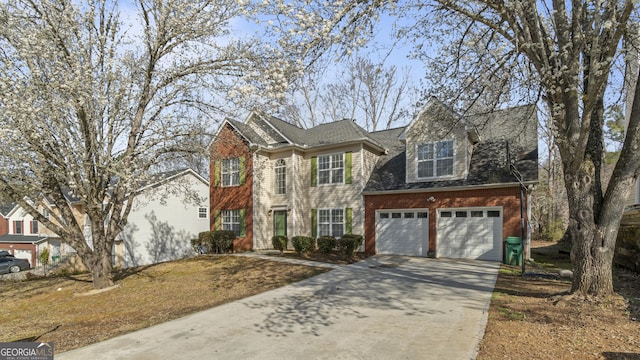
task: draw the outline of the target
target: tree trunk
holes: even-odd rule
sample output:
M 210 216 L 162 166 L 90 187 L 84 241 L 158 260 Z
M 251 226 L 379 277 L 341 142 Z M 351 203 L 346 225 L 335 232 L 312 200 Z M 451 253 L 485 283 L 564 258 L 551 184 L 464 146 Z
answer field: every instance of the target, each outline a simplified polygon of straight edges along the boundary
M 109 287 L 114 285 L 113 277 L 112 272 L 113 267 L 112 266 L 111 254 L 104 252 L 101 254 L 93 254 L 91 261 L 92 265 L 91 270 L 92 275 L 93 285 L 95 289 L 101 289 Z
M 112 270 L 113 270 L 112 257 L 111 251 L 108 251 L 100 247 L 104 243 L 104 239 L 94 239 L 94 250 L 86 248 L 89 253 L 79 254 L 85 265 L 92 275 L 93 285 L 95 289 L 103 289 L 114 285 Z

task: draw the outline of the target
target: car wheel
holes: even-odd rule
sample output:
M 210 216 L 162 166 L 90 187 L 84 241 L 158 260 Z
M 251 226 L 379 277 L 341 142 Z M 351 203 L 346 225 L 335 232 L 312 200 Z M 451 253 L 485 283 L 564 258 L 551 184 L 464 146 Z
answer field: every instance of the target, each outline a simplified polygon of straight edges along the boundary
M 11 273 L 16 273 L 20 272 L 20 267 L 18 266 L 11 266 L 9 269 Z

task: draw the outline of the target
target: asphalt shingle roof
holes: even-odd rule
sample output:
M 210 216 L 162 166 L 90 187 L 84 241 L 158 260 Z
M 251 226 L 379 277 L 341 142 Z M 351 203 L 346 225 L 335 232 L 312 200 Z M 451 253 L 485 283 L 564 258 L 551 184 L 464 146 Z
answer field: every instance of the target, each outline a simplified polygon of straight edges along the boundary
M 429 189 L 518 182 L 509 170 L 508 159 L 510 153 L 515 166 L 522 175 L 524 181 L 537 181 L 538 177 L 537 126 L 537 119 L 534 106 L 523 106 L 480 115 L 466 117 L 465 120 L 475 125 L 480 137 L 480 142 L 474 145 L 467 177 L 462 179 L 429 181 L 410 183 L 406 183 L 406 146 L 398 137 L 406 127 L 371 133 L 371 137 L 378 140 L 388 150 L 387 154 L 380 157 L 374 170 L 364 190 L 366 192 Z
M 16 203 L 10 202 L 6 202 L 8 203 L 0 203 L 0 215 L 6 215 L 15 207 Z

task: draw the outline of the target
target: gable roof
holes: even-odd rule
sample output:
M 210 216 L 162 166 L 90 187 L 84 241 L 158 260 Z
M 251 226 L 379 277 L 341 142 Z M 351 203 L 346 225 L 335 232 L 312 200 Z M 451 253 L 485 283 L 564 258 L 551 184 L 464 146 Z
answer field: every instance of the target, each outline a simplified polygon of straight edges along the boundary
M 141 192 L 151 188 L 153 188 L 183 176 L 190 175 L 194 177 L 205 185 L 209 186 L 209 182 L 191 168 L 182 168 L 184 169 L 179 169 L 167 171 L 155 174 L 151 176 L 149 180 L 140 186 L 136 192 Z
M 0 203 L 0 216 L 5 216 L 5 217 L 15 208 L 16 204 L 17 203 L 11 202 L 7 202 L 5 203 Z
M 304 129 L 276 117 L 255 111 L 250 114 L 244 123 L 231 119 L 225 119 L 216 136 L 220 133 L 221 129 L 227 124 L 231 126 L 245 139 L 251 144 L 257 145 L 263 149 L 270 150 L 294 146 L 304 149 L 310 149 L 356 142 L 366 142 L 384 152 L 384 147 L 367 132 L 352 120 L 348 119 L 318 125 L 309 129 Z
M 388 153 L 380 157 L 363 192 L 404 191 L 417 191 L 425 189 L 441 189 L 455 187 L 478 186 L 489 186 L 499 184 L 517 184 L 517 179 L 510 173 L 508 161 L 512 161 L 521 174 L 525 183 L 538 182 L 537 119 L 536 106 L 529 105 L 495 111 L 490 113 L 463 117 L 465 127 L 469 124 L 477 130 L 480 141 L 474 145 L 467 176 L 463 179 L 447 180 L 438 180 L 406 183 L 406 147 L 402 139 L 407 127 L 373 133 L 369 134 L 383 143 Z

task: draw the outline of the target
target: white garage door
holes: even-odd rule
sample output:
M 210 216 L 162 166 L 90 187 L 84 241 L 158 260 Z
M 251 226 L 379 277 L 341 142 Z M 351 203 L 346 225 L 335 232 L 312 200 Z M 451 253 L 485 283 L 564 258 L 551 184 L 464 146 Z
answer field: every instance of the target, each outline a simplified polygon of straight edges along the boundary
M 428 209 L 417 209 L 397 210 L 378 210 L 376 213 L 376 254 L 383 254 L 417 256 L 426 256 L 428 248 Z
M 438 220 L 437 225 L 436 254 L 439 257 L 489 260 L 502 261 L 502 208 L 468 208 L 462 209 L 456 208 L 454 209 L 437 209 Z
M 30 250 L 20 250 L 16 249 L 14 255 L 17 258 L 24 259 L 28 260 L 31 265 L 32 259 L 32 251 Z

